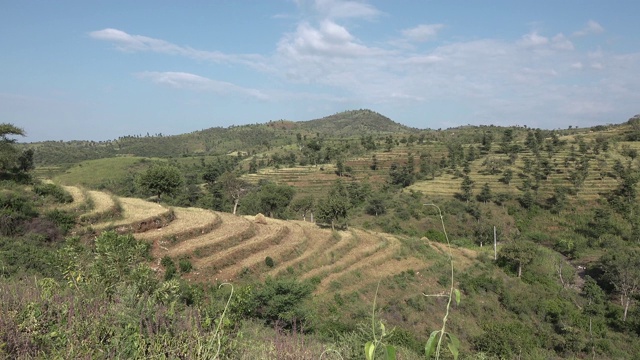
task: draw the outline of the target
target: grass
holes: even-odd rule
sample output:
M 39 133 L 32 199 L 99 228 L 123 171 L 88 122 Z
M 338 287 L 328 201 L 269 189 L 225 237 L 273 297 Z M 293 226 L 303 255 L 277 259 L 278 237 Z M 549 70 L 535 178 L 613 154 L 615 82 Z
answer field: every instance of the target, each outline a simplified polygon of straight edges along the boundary
M 53 181 L 69 185 L 80 185 L 92 188 L 97 188 L 106 183 L 120 181 L 132 173 L 147 167 L 150 162 L 148 158 L 136 157 L 116 157 L 110 158 L 83 161 L 71 167 L 62 173 L 54 177 Z

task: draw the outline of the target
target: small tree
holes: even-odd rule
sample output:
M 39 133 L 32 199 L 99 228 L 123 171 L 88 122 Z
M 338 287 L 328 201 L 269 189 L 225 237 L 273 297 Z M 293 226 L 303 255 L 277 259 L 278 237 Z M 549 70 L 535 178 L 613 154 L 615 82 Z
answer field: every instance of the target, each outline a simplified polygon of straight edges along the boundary
M 477 196 L 477 200 L 486 204 L 487 202 L 491 201 L 492 197 L 492 194 L 491 189 L 488 183 L 485 183 L 482 188 L 480 193 Z
M 523 267 L 531 263 L 537 255 L 538 251 L 536 245 L 530 242 L 522 241 L 516 241 L 506 245 L 500 250 L 499 257 L 499 261 L 503 264 L 507 264 L 516 267 L 517 271 L 517 276 L 520 278 L 522 274 Z
M 465 175 L 461 184 L 461 189 L 462 193 L 460 194 L 460 198 L 465 201 L 468 202 L 472 199 L 473 195 L 472 191 L 474 182 L 467 176 Z
M 302 215 L 303 221 L 306 221 L 307 212 L 312 214 L 315 206 L 315 201 L 314 196 L 311 195 L 296 199 L 291 203 L 292 210 Z
M 179 169 L 174 166 L 166 164 L 155 164 L 148 169 L 137 178 L 137 185 L 144 190 L 155 195 L 156 195 L 159 200 L 163 194 L 175 194 L 183 184 L 184 181 Z

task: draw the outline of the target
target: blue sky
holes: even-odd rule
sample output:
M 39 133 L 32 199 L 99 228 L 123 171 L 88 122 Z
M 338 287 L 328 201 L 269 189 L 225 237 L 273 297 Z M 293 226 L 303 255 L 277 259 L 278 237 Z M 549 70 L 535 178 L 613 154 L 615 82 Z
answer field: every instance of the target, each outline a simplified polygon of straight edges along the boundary
M 548 0 L 523 1 L 342 1 L 338 0 L 224 1 L 103 0 L 17 1 L 0 0 L 0 122 L 11 122 L 27 130 L 25 141 L 58 140 L 106 140 L 125 135 L 178 134 L 213 127 L 266 122 L 279 119 L 308 120 L 351 109 L 370 108 L 400 123 L 417 128 L 444 128 L 468 124 L 525 125 L 550 129 L 622 122 L 640 112 L 640 32 L 638 27 L 639 1 Z

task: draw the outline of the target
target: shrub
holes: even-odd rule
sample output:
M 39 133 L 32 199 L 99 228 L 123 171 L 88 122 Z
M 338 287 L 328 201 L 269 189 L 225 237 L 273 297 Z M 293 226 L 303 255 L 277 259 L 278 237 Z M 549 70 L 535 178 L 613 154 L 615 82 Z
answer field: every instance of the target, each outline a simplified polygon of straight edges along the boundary
M 271 257 L 267 256 L 265 259 L 265 263 L 269 268 L 273 268 L 275 265 L 274 261 Z
M 63 235 L 66 235 L 76 224 L 76 216 L 72 213 L 56 209 L 50 211 L 45 214 L 45 218 L 51 221 L 59 228 Z
M 186 273 L 190 272 L 193 268 L 192 263 L 187 258 L 183 258 L 179 260 L 179 264 L 180 272 L 182 273 Z
M 47 184 L 36 184 L 33 188 L 33 192 L 40 196 L 53 198 L 56 202 L 61 203 L 69 203 L 73 202 L 73 197 L 59 185 L 46 183 Z

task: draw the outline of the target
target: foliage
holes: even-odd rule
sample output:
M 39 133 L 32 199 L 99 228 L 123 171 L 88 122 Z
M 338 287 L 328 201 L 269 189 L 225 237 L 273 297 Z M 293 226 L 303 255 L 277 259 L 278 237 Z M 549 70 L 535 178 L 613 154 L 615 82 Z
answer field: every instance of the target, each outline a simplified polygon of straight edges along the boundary
M 306 282 L 302 283 L 290 278 L 268 278 L 260 287 L 255 290 L 254 300 L 255 312 L 258 318 L 262 319 L 268 324 L 274 324 L 280 321 L 290 328 L 296 322 L 300 322 L 304 323 L 311 315 L 305 307 L 305 302 L 311 295 L 313 288 L 310 283 Z
M 33 186 L 33 192 L 40 196 L 53 198 L 56 202 L 61 203 L 69 203 L 73 202 L 73 197 L 66 191 L 60 186 L 56 184 L 46 183 L 40 183 Z
M 171 195 L 177 192 L 179 188 L 183 185 L 184 181 L 180 172 L 175 166 L 163 164 L 155 164 L 146 171 L 138 176 L 137 181 L 138 186 L 148 192 L 155 195 L 160 199 L 163 194 Z

